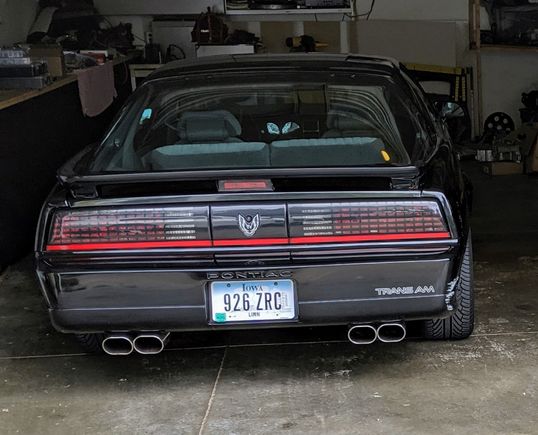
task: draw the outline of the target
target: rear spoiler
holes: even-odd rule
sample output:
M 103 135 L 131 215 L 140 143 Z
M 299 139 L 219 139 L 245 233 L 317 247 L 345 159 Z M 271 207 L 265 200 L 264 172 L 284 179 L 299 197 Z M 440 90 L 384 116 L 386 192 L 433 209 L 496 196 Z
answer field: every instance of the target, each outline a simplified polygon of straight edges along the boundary
M 345 180 L 349 179 L 349 187 L 356 186 L 356 181 L 362 179 L 367 185 L 378 186 L 373 190 L 416 188 L 419 174 L 419 168 L 412 166 L 404 167 L 372 167 L 350 168 L 303 168 L 222 170 L 158 172 L 102 174 L 98 175 L 78 175 L 63 173 L 58 174 L 59 182 L 69 190 L 74 198 L 81 199 L 94 199 L 100 196 L 103 188 L 113 187 L 116 192 L 124 186 L 127 191 L 138 191 L 142 187 L 146 190 L 151 190 L 151 186 L 180 186 L 197 191 L 201 189 L 205 191 L 212 191 L 221 182 L 227 180 L 273 180 L 273 185 L 276 180 L 300 181 L 302 179 L 321 180 L 316 184 L 324 190 L 331 185 L 331 181 L 340 180 L 342 187 L 348 184 Z M 378 180 L 385 180 L 386 186 L 379 187 Z M 322 179 L 327 179 L 326 183 Z
M 258 169 L 210 170 L 152 172 L 95 174 L 87 175 L 78 175 L 73 172 L 74 158 L 62 167 L 58 173 L 58 179 L 61 184 L 66 185 L 81 183 L 99 184 L 104 183 L 123 183 L 165 181 L 174 181 L 204 179 L 251 178 L 292 177 L 302 177 L 306 176 L 313 177 L 343 176 L 358 177 L 384 177 L 409 179 L 416 178 L 420 172 L 416 166 L 383 166 L 320 168 L 280 168 Z M 89 151 L 78 154 L 79 158 Z

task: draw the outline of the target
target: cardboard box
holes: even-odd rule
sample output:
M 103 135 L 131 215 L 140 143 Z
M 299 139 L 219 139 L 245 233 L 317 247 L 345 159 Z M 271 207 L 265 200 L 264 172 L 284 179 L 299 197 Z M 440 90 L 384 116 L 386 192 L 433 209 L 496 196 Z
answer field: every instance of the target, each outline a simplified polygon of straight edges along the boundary
M 65 75 L 65 65 L 62 46 L 56 45 L 32 45 L 29 52 L 32 61 L 43 61 L 47 63 L 49 73 L 51 77 L 61 77 Z
M 491 162 L 483 166 L 483 170 L 486 174 L 494 176 L 503 175 L 510 175 L 523 174 L 523 164 L 515 162 Z

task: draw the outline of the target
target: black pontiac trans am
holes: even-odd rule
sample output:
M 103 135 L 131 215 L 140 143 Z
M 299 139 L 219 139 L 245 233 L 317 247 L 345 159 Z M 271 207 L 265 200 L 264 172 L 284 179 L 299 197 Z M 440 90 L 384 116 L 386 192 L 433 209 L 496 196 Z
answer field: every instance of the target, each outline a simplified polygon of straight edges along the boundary
M 384 58 L 312 54 L 218 57 L 196 62 L 173 62 L 157 71 L 132 95 L 101 142 L 83 151 L 59 170 L 58 183 L 43 206 L 36 242 L 37 272 L 54 327 L 63 332 L 76 334 L 85 346 L 115 355 L 160 353 L 170 333 L 181 331 L 333 325 L 349 325 L 348 338 L 352 343 L 395 342 L 405 339 L 407 321 L 420 321 L 425 339 L 459 339 L 468 337 L 473 329 L 472 245 L 468 219 L 472 194 L 442 121 L 435 116 L 424 94 L 399 65 Z

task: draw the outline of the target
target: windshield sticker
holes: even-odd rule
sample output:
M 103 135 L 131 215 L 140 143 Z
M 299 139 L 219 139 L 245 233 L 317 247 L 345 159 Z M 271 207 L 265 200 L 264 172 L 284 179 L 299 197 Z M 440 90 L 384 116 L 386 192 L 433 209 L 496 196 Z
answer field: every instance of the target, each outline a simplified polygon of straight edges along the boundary
M 151 119 L 152 113 L 152 109 L 150 108 L 146 108 L 142 113 L 139 121 L 139 125 L 142 125 L 146 120 Z

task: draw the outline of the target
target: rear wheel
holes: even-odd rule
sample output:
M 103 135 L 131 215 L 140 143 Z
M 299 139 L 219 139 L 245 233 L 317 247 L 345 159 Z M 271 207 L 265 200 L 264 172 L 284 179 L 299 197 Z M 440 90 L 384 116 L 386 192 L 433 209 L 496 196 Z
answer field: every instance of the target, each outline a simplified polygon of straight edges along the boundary
M 426 339 L 437 340 L 455 340 L 468 338 L 474 330 L 474 293 L 473 270 L 473 259 L 471 233 L 469 232 L 468 238 L 458 281 L 456 286 L 455 293 L 458 306 L 457 310 L 447 319 L 428 320 L 424 322 L 423 334 Z
M 102 353 L 102 342 L 104 338 L 104 334 L 96 334 L 76 334 L 76 338 L 79 343 L 84 349 L 86 351 L 92 353 Z

